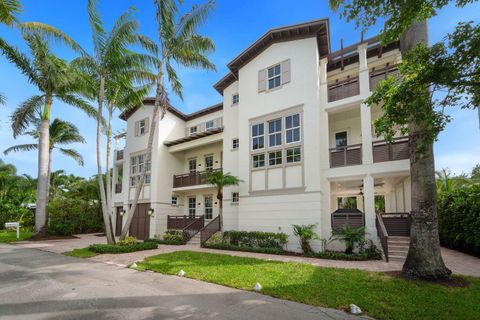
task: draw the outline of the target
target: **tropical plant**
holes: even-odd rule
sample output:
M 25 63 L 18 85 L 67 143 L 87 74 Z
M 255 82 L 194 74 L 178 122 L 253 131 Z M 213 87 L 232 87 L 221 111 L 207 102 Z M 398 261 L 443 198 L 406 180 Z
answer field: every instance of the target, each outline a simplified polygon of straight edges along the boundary
M 205 174 L 205 181 L 206 183 L 215 187 L 217 194 L 217 198 L 219 202 L 219 219 L 220 231 L 223 232 L 223 188 L 229 186 L 236 186 L 243 181 L 229 173 L 224 173 L 221 171 L 207 171 Z
M 337 240 L 345 242 L 346 249 L 345 252 L 347 254 L 352 254 L 356 246 L 364 244 L 365 240 L 365 227 L 356 228 L 346 225 L 338 230 L 334 230 L 332 235 L 329 241 Z
M 427 19 L 436 15 L 438 10 L 452 2 L 459 8 L 476 0 L 455 1 L 434 1 L 423 0 L 415 1 L 385 0 L 372 2 L 363 0 L 331 0 L 330 4 L 336 10 L 342 8 L 342 14 L 349 20 L 354 20 L 365 29 L 374 25 L 378 19 L 385 20 L 382 38 L 384 43 L 401 39 L 402 61 L 398 66 L 400 77 L 390 77 L 378 85 L 370 98 L 365 102 L 369 105 L 381 104 L 385 114 L 375 122 L 376 132 L 383 134 L 388 141 L 392 140 L 394 126 L 399 125 L 404 126 L 409 133 L 412 210 L 411 215 L 410 245 L 408 254 L 402 270 L 403 275 L 409 277 L 430 280 L 450 277 L 451 272 L 445 265 L 441 255 L 438 228 L 438 218 L 436 210 L 436 191 L 433 147 L 433 143 L 439 133 L 450 119 L 443 112 L 443 108 L 450 105 L 461 105 L 466 108 L 478 107 L 480 99 L 480 92 L 478 84 L 480 27 L 467 23 L 460 23 L 454 32 L 447 36 L 448 46 L 441 42 L 428 49 Z M 432 100 L 432 95 L 439 91 L 446 92 L 441 100 Z
M 111 31 L 106 31 L 97 8 L 98 0 L 88 0 L 88 7 L 89 21 L 92 33 L 94 51 L 91 55 L 82 50 L 83 54 L 72 62 L 76 69 L 82 72 L 88 83 L 84 93 L 87 97 L 97 102 L 97 137 L 96 141 L 97 149 L 97 176 L 107 239 L 108 244 L 115 244 L 111 215 L 112 215 L 110 171 L 111 121 L 113 113 L 115 107 L 122 108 L 128 108 L 138 104 L 149 90 L 144 85 L 152 82 L 153 76 L 147 69 L 156 63 L 156 58 L 147 54 L 135 53 L 128 48 L 133 45 L 140 45 L 150 52 L 156 53 L 156 45 L 146 37 L 138 33 L 139 26 L 133 15 L 133 9 L 128 10 L 116 20 Z M 107 156 L 106 165 L 107 169 L 106 184 L 103 179 L 101 147 L 102 133 L 103 128 L 107 133 Z M 103 126 L 103 110 L 106 103 L 109 114 L 109 120 L 106 130 Z M 133 82 L 138 84 L 141 88 L 135 87 Z
M 19 0 L 0 0 L 0 23 L 2 23 L 8 26 L 11 26 L 19 22 L 18 21 L 17 17 L 22 11 L 22 6 Z
M 182 99 L 182 85 L 174 65 L 212 70 L 216 69 L 206 56 L 214 50 L 214 43 L 208 38 L 200 35 L 196 32 L 204 23 L 214 8 L 215 2 L 211 0 L 204 4 L 193 6 L 191 10 L 183 15 L 179 15 L 179 8 L 176 0 L 154 0 L 156 11 L 156 19 L 158 24 L 159 60 L 157 64 L 156 87 L 155 99 L 146 151 L 148 163 L 151 159 L 153 140 L 155 135 L 157 124 L 164 116 L 169 106 L 169 100 L 165 85 L 165 74 L 168 78 L 168 83 L 174 92 Z M 124 238 L 127 234 L 145 181 L 146 171 L 146 165 L 143 170 L 137 183 L 131 206 L 127 213 L 127 219 L 121 234 L 120 238 Z M 179 5 L 184 2 L 178 0 Z
M 317 224 L 310 224 L 306 225 L 293 225 L 293 234 L 298 237 L 299 241 L 303 254 L 308 255 L 313 255 L 314 253 L 313 248 L 312 250 L 310 242 L 314 240 L 320 240 L 320 238 L 316 232 L 313 230 L 316 228 Z
M 35 220 L 35 226 L 37 234 L 46 235 L 46 220 L 47 216 L 46 212 L 48 196 L 48 171 L 50 131 L 49 133 L 51 108 L 55 99 L 62 101 L 67 104 L 78 108 L 84 111 L 90 116 L 96 116 L 95 110 L 76 94 L 82 83 L 81 79 L 65 60 L 56 57 L 50 49 L 48 40 L 44 34 L 38 30 L 31 29 L 24 29 L 23 37 L 30 51 L 30 56 L 23 53 L 0 38 L 0 52 L 28 78 L 29 82 L 36 86 L 40 93 L 25 100 L 14 112 L 12 116 L 12 129 L 14 137 L 22 134 L 35 118 L 36 115 L 40 115 L 39 136 L 38 148 L 39 152 L 37 196 L 37 202 Z M 61 30 L 56 33 L 61 35 Z M 56 36 L 57 40 L 62 38 Z

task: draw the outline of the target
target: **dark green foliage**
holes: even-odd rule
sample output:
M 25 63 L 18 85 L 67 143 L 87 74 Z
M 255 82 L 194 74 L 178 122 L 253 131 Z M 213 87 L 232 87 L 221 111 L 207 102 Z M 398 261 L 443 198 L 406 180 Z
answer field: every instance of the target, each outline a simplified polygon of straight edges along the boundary
M 377 260 L 382 260 L 382 256 L 380 252 L 373 252 L 370 254 L 367 252 L 363 252 L 347 254 L 347 253 L 335 251 L 326 251 L 317 253 L 312 257 L 323 259 L 337 260 L 354 261 Z
M 238 247 L 265 248 L 273 248 L 282 249 L 288 240 L 288 236 L 284 233 L 278 233 L 264 232 L 254 231 L 250 232 L 244 231 L 227 231 L 222 234 L 225 242 Z
M 137 251 L 150 250 L 158 248 L 157 242 L 138 242 L 134 244 L 129 245 L 125 245 L 119 246 L 121 245 L 98 244 L 89 245 L 88 250 L 101 254 L 111 253 L 114 254 L 134 252 Z
M 145 239 L 144 242 L 151 242 L 159 244 L 170 245 L 183 245 L 186 243 L 182 240 L 176 239 L 178 240 L 172 239 L 167 240 L 163 239 L 153 239 L 149 238 L 151 239 Z
M 441 244 L 452 249 L 456 249 L 479 256 L 480 254 L 480 184 L 476 183 L 469 186 L 465 186 L 448 192 L 444 192 L 439 195 L 438 204 L 439 231 Z
M 28 228 L 34 226 L 34 220 L 33 222 L 34 215 L 32 211 L 26 208 L 6 202 L 2 202 L 0 205 L 0 229 L 3 229 L 5 222 L 15 222 L 19 221 L 21 227 L 26 227 Z
M 315 233 L 314 229 L 316 226 L 316 224 L 310 224 L 308 225 L 293 225 L 293 229 L 294 235 L 298 237 L 303 254 L 309 255 L 313 255 L 314 253 L 313 249 L 311 247 L 310 242 L 315 239 L 319 239 L 318 235 Z
M 365 240 L 365 227 L 358 228 L 354 228 L 350 226 L 346 225 L 339 230 L 334 230 L 332 235 L 331 240 L 337 240 L 345 242 L 346 249 L 345 252 L 347 254 L 352 254 L 355 247 L 360 247 L 364 244 Z
M 250 252 L 270 254 L 283 254 L 287 253 L 281 248 L 275 247 L 253 247 L 241 246 L 233 245 L 229 243 L 208 243 L 208 242 L 201 245 L 205 248 L 218 249 L 222 250 L 239 251 Z
M 167 230 L 163 236 L 162 237 L 163 240 L 165 241 L 180 242 L 184 244 L 187 240 L 187 234 L 182 231 L 178 230 Z

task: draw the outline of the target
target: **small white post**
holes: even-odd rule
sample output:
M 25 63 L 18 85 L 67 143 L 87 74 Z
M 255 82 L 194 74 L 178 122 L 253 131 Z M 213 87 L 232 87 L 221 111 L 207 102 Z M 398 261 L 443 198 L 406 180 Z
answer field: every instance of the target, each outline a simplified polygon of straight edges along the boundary
M 16 238 L 19 239 L 20 238 L 20 234 L 19 223 L 16 228 Z

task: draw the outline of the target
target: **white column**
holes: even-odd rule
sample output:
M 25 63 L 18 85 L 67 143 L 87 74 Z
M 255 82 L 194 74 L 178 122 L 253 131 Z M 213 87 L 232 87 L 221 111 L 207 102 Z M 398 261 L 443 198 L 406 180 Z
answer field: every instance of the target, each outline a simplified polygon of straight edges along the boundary
M 361 120 L 362 142 L 362 158 L 363 164 L 369 164 L 373 163 L 372 145 L 371 110 L 366 104 L 362 103 L 360 107 L 361 109 Z M 359 62 L 359 76 L 360 94 L 362 97 L 364 99 L 369 96 L 369 73 L 367 61 L 367 43 L 364 43 L 358 46 Z
M 365 222 L 366 232 L 368 233 L 368 237 L 374 239 L 376 238 L 375 215 L 375 210 L 374 187 L 374 178 L 370 175 L 364 176 L 363 183 L 364 205 Z

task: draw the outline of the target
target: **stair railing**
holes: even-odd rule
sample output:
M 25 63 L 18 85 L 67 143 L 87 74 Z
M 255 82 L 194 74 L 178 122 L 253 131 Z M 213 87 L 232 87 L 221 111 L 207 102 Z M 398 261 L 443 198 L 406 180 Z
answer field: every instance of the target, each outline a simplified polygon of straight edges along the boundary
M 384 253 L 386 261 L 387 262 L 389 261 L 388 252 L 388 238 L 389 236 L 386 228 L 381 214 L 376 214 L 376 223 L 377 233 L 381 243 Z
M 217 216 L 200 231 L 200 242 L 202 246 L 212 235 L 219 231 L 220 231 L 220 218 L 221 217 Z
M 197 234 L 204 226 L 204 215 L 203 215 L 198 218 L 197 218 L 192 222 L 183 228 L 182 230 L 185 235 L 185 242 L 187 242 Z

